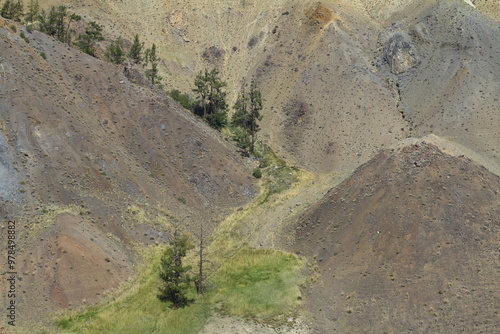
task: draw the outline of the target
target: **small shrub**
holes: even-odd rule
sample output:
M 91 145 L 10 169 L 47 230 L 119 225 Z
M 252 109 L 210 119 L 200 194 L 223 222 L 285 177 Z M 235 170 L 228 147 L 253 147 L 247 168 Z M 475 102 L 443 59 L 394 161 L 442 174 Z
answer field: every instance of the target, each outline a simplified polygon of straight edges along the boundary
M 46 60 L 47 58 L 46 54 L 44 53 L 46 52 L 41 52 L 40 54 L 43 59 Z
M 31 24 L 30 24 L 26 26 L 26 31 L 31 34 L 34 30 L 34 26 Z
M 186 199 L 182 197 L 180 197 L 179 196 L 178 201 L 184 204 L 186 204 Z
M 11 25 L 11 27 L 10 27 L 13 32 L 17 32 L 17 29 L 15 25 Z
M 194 112 L 194 110 L 197 104 L 197 102 L 186 93 L 183 93 L 177 89 L 172 89 L 171 91 L 167 93 L 168 95 L 180 104 L 186 109 L 190 110 Z
M 262 177 L 262 172 L 260 168 L 256 168 L 253 172 L 252 175 L 256 178 L 258 179 Z
M 26 43 L 29 43 L 29 40 L 24 33 L 24 31 L 21 31 L 20 33 L 20 37 L 24 39 Z
M 227 115 L 224 113 L 215 113 L 217 114 L 207 115 L 206 119 L 209 125 L 214 128 L 218 130 L 220 130 L 227 125 Z

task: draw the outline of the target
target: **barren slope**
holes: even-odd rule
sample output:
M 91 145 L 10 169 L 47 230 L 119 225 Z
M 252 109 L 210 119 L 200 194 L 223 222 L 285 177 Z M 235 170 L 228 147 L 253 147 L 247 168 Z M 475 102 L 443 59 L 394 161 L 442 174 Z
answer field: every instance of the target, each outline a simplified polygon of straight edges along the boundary
M 316 265 L 314 282 L 307 291 L 308 309 L 316 326 L 315 332 L 365 333 L 369 332 L 405 333 L 409 332 L 424 333 L 492 333 L 498 331 L 499 281 L 499 264 L 498 244 L 500 240 L 500 178 L 465 158 L 446 155 L 433 145 L 423 142 L 396 150 L 382 152 L 363 166 L 300 217 L 297 225 L 295 249 L 307 255 Z
M 255 193 L 251 171 L 235 150 L 215 132 L 171 100 L 147 84 L 135 69 L 115 66 L 93 58 L 37 32 L 27 33 L 29 44 L 19 37 L 20 25 L 14 34 L 10 23 L 0 19 L 0 172 L 0 207 L 3 224 L 9 219 L 17 219 L 19 243 L 18 270 L 23 280 L 20 284 L 20 308 L 31 307 L 29 312 L 23 313 L 22 321 L 44 319 L 39 314 L 61 307 L 96 301 L 108 289 L 115 288 L 133 272 L 133 264 L 137 259 L 132 246 L 166 242 L 168 235 L 167 228 L 172 224 L 180 224 L 189 229 L 202 221 L 210 221 L 214 225 L 235 207 L 246 203 Z

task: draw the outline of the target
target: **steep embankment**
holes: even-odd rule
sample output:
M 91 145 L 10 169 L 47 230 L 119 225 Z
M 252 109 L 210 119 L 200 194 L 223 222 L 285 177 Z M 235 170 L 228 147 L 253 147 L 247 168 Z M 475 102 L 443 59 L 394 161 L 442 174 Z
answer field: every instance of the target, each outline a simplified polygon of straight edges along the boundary
M 2 220 L 17 219 L 18 242 L 17 270 L 20 274 L 18 303 L 23 312 L 20 323 L 49 318 L 43 314 L 60 307 L 76 306 L 97 300 L 108 290 L 116 287 L 133 273 L 137 252 L 131 247 L 166 242 L 168 235 L 167 228 L 172 224 L 180 224 L 185 228 L 195 227 L 200 221 L 212 221 L 214 225 L 235 207 L 247 203 L 256 192 L 250 170 L 233 147 L 220 138 L 218 134 L 147 83 L 135 69 L 109 64 L 93 58 L 37 32 L 27 33 L 22 27 L 0 19 L 0 157 L 0 195 Z M 21 29 L 28 38 L 29 43 L 19 36 Z
M 325 197 L 301 216 L 296 227 L 295 250 L 307 255 L 315 265 L 313 281 L 307 291 L 307 302 L 317 333 L 337 331 L 359 333 L 374 332 L 401 333 L 405 332 L 440 333 L 459 332 L 492 333 L 497 327 L 499 256 L 500 178 L 464 157 L 456 157 L 442 153 L 436 146 L 422 142 L 391 151 L 384 151 L 358 169 L 354 174 L 337 187 L 328 192 Z

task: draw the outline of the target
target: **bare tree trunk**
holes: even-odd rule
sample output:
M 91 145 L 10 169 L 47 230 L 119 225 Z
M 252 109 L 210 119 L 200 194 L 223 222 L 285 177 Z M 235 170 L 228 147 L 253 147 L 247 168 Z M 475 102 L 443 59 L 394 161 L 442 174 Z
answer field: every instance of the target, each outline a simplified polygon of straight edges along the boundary
M 199 238 L 200 244 L 199 242 L 200 247 L 199 252 L 199 275 L 197 285 L 197 292 L 198 296 L 202 294 L 203 290 L 203 254 L 204 246 L 203 223 L 204 222 L 200 223 L 200 234 Z

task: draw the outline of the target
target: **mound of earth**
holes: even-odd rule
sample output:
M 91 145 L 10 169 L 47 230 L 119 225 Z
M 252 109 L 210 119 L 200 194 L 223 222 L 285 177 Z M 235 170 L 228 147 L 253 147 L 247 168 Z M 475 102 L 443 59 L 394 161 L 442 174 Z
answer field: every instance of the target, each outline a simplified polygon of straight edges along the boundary
M 500 201 L 500 178 L 467 158 L 447 155 L 431 144 L 421 142 L 392 151 L 384 151 L 362 166 L 341 184 L 327 193 L 322 200 L 305 212 L 296 226 L 295 250 L 308 256 L 314 264 L 312 281 L 306 292 L 306 303 L 315 324 L 315 333 L 337 332 L 342 333 L 432 333 L 492 333 L 498 330 L 499 283 Z
M 133 265 L 139 260 L 132 247 L 168 242 L 168 228 L 175 224 L 189 229 L 208 221 L 212 228 L 228 213 L 252 199 L 256 191 L 250 163 L 242 159 L 236 149 L 203 122 L 145 81 L 136 69 L 127 65 L 118 66 L 98 60 L 36 31 L 29 33 L 19 25 L 0 19 L 0 211 L 3 229 L 8 220 L 16 220 L 18 225 L 18 267 L 24 282 L 19 307 L 27 311 L 20 321 L 47 319 L 44 314 L 60 307 L 76 306 L 96 301 L 106 291 L 116 287 L 134 272 Z M 2 232 L 1 242 L 5 241 L 7 234 Z M 22 31 L 29 41 L 19 36 Z

